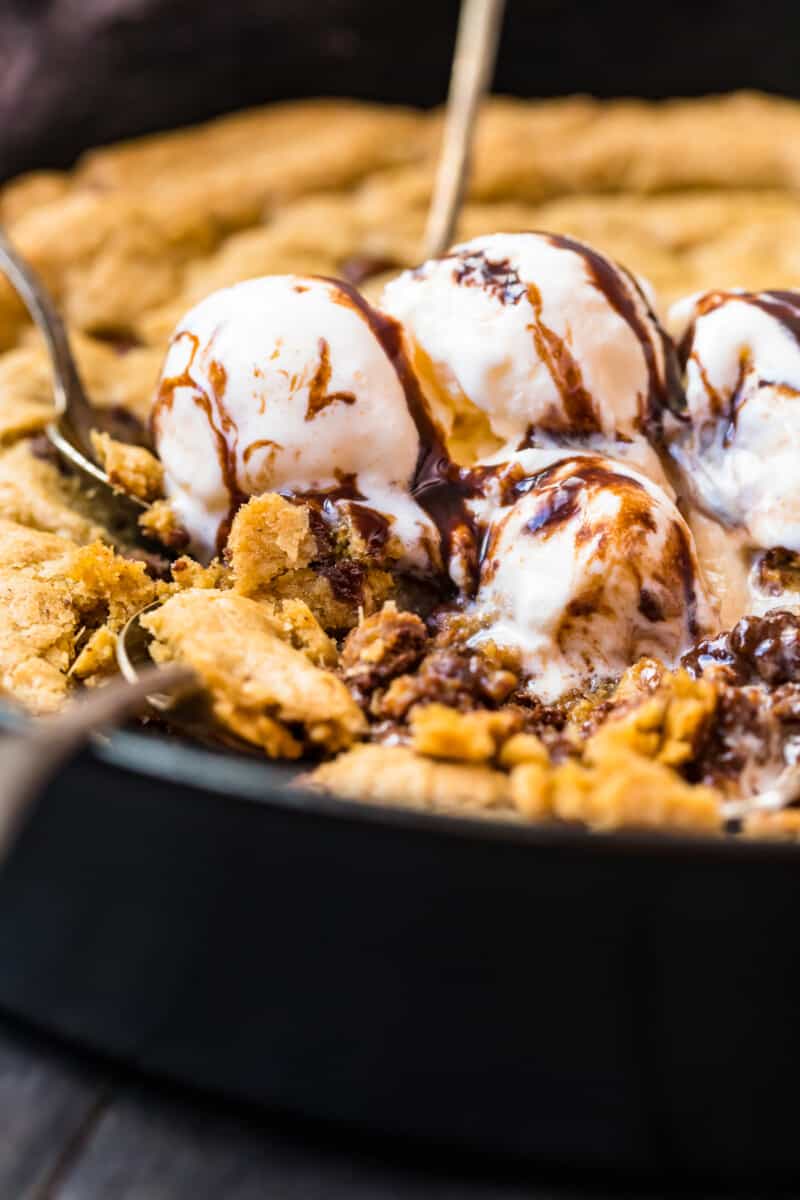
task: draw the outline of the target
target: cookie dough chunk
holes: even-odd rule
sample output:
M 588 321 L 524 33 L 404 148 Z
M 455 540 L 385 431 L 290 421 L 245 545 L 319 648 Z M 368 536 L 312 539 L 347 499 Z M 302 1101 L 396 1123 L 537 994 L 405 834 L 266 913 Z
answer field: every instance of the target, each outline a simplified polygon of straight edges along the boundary
M 148 503 L 163 497 L 164 470 L 158 459 L 144 447 L 117 441 L 108 434 L 92 430 L 91 435 L 92 446 L 99 461 L 106 471 L 113 486 Z
M 234 590 L 245 596 L 283 602 L 300 599 L 306 602 L 324 629 L 328 631 L 344 631 L 356 625 L 361 614 L 375 612 L 394 588 L 394 579 L 389 573 L 346 555 L 336 536 L 310 505 L 293 503 L 277 493 L 267 493 L 250 500 L 239 509 L 232 523 L 225 555 L 231 563 Z
M 347 747 L 365 730 L 364 717 L 339 678 L 313 665 L 305 653 L 284 642 L 285 626 L 263 604 L 230 591 L 191 589 L 172 596 L 163 606 L 146 616 L 142 623 L 157 639 L 150 651 L 157 662 L 179 659 L 190 664 L 206 685 L 214 718 L 244 740 L 263 748 L 270 757 L 298 758 L 305 748 L 333 752 Z
M 82 548 L 64 538 L 0 520 L 0 694 L 8 694 L 34 713 L 54 712 L 67 697 L 72 676 L 92 681 L 113 667 L 114 633 L 135 610 L 153 601 L 156 589 L 141 563 L 124 560 L 99 542 Z
M 456 810 L 471 815 L 500 812 L 511 816 L 509 777 L 504 773 L 489 767 L 439 762 L 418 755 L 410 748 L 397 746 L 359 745 L 300 779 L 300 784 L 352 800 L 436 810 Z

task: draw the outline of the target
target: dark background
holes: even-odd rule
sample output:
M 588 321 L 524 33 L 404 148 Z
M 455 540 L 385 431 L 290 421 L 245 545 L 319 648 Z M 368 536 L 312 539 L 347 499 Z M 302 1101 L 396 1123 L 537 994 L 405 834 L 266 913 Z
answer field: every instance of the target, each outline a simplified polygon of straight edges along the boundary
M 85 146 L 201 119 L 230 109 L 274 99 L 316 94 L 344 95 L 430 105 L 443 101 L 458 7 L 457 0 L 0 0 L 0 179 L 34 166 L 66 166 Z M 748 86 L 800 96 L 800 7 L 795 0 L 671 0 L 667 3 L 624 0 L 509 0 L 495 89 L 532 97 L 584 90 L 601 96 L 695 94 Z

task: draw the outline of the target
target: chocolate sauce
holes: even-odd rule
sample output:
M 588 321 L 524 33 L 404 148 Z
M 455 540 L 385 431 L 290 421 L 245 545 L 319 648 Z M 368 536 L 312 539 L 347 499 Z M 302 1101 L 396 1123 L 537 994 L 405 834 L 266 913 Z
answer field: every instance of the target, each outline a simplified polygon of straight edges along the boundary
M 640 595 L 638 608 L 640 613 L 649 621 L 653 623 L 663 622 L 665 619 L 665 615 L 663 607 L 658 598 L 654 593 L 644 586 L 640 587 Z
M 798 344 L 800 344 L 800 292 L 785 290 L 772 290 L 754 294 L 749 297 L 750 302 L 760 308 L 782 324 Z
M 548 536 L 560 526 L 569 522 L 580 513 L 583 480 L 579 477 L 574 477 L 547 491 L 534 516 L 527 522 L 524 528 L 527 533 Z
M 689 532 L 680 521 L 672 521 L 671 538 L 673 549 L 673 563 L 682 585 L 683 590 L 688 632 L 692 638 L 697 638 L 700 631 L 697 616 L 697 602 L 696 575 Z
M 224 406 L 224 395 L 227 384 L 227 375 L 221 363 L 213 361 L 209 364 L 208 375 L 211 386 L 211 395 L 202 388 L 191 373 L 199 347 L 199 339 L 189 331 L 181 331 L 173 341 L 185 339 L 190 343 L 191 351 L 188 363 L 180 375 L 162 379 L 150 417 L 151 438 L 156 442 L 160 415 L 163 410 L 172 408 L 175 390 L 181 387 L 189 389 L 193 403 L 204 412 L 214 439 L 218 461 L 230 502 L 227 516 L 221 524 L 217 537 L 217 550 L 220 554 L 225 547 L 234 515 L 246 498 L 238 483 L 235 458 L 238 430 Z
M 330 382 L 332 371 L 330 363 L 330 347 L 326 339 L 320 337 L 318 341 L 319 357 L 319 364 L 314 376 L 309 385 L 307 407 L 304 420 L 308 422 L 314 419 L 318 413 L 335 402 L 341 402 L 347 405 L 353 405 L 356 401 L 355 395 L 351 392 L 340 392 L 328 393 L 327 389 Z
M 680 381 L 679 366 L 672 341 L 662 329 L 643 291 L 633 276 L 588 246 L 565 235 L 545 234 L 551 244 L 574 252 L 584 259 L 590 280 L 603 294 L 611 306 L 628 325 L 639 341 L 645 361 L 648 375 L 648 392 L 645 411 L 642 415 L 644 424 L 659 432 L 663 409 L 681 413 L 685 407 L 685 400 Z M 631 290 L 640 298 L 646 309 L 652 329 L 640 314 L 634 300 L 622 281 L 627 279 Z M 663 376 L 657 361 L 652 330 L 656 330 L 662 345 L 664 360 Z
M 388 542 L 391 531 L 391 521 L 378 511 L 360 504 L 351 504 L 348 510 L 349 518 L 365 544 L 368 554 L 376 556 L 380 555 Z
M 367 554 L 379 558 L 391 534 L 391 520 L 375 510 L 360 504 L 365 498 L 358 488 L 357 477 L 353 474 L 336 471 L 337 485 L 325 491 L 303 492 L 280 491 L 284 498 L 295 504 L 304 506 L 308 514 L 309 526 L 317 545 L 317 553 L 311 566 L 328 580 L 335 597 L 342 602 L 357 607 L 365 601 L 363 592 L 367 568 L 359 561 L 340 557 L 336 534 L 343 515 L 337 506 L 340 501 L 350 502 L 347 515 L 355 529 L 364 541 Z
M 686 364 L 687 366 L 690 359 L 695 365 L 700 375 L 702 383 L 708 399 L 711 412 L 716 416 L 721 415 L 725 409 L 725 405 L 719 393 L 713 386 L 710 381 L 705 367 L 695 351 L 691 351 L 688 356 Z
M 527 289 L 508 259 L 490 260 L 482 250 L 476 250 L 466 254 L 454 255 L 453 280 L 461 286 L 476 286 L 489 293 L 503 305 L 516 305 L 527 295 Z
M 404 392 L 408 410 L 417 429 L 420 447 L 410 492 L 439 529 L 445 560 L 449 557 L 457 539 L 467 530 L 470 542 L 477 544 L 474 520 L 465 503 L 466 496 L 471 494 L 463 485 L 459 470 L 449 457 L 442 434 L 430 415 L 418 381 L 406 356 L 401 325 L 391 317 L 372 308 L 356 289 L 340 280 L 319 276 L 333 287 L 332 298 L 353 308 L 367 324 L 392 364 Z M 476 581 L 477 551 L 474 564 L 469 564 Z
M 534 314 L 534 323 L 530 328 L 538 355 L 544 364 L 562 400 L 563 413 L 554 414 L 551 428 L 580 436 L 587 436 L 601 431 L 601 427 L 591 394 L 585 388 L 580 367 L 564 339 L 542 321 L 542 296 L 534 284 L 528 284 L 527 295 Z
M 750 364 L 749 356 L 743 352 L 740 357 L 737 380 L 727 405 L 727 424 L 723 434 L 723 447 L 728 448 L 734 440 L 737 430 L 738 414 L 744 400 L 744 390 Z
M 244 448 L 243 455 L 243 460 L 246 465 L 253 454 L 262 449 L 270 448 L 275 453 L 283 449 L 282 445 L 271 439 L 257 439 Z

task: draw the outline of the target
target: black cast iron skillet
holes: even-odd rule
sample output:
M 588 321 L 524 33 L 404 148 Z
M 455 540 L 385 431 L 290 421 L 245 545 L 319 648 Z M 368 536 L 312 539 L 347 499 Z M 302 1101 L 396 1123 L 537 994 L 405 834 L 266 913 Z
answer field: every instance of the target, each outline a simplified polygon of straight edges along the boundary
M 71 764 L 48 790 L 0 877 L 0 1009 L 145 1069 L 258 1105 L 458 1149 L 620 1169 L 681 1169 L 729 1174 L 783 1172 L 800 1167 L 794 1108 L 787 1100 L 800 1063 L 800 964 L 795 949 L 800 903 L 800 856 L 789 846 L 669 837 L 604 836 L 366 806 L 288 790 L 284 770 L 125 731 Z
M 126 731 L 74 761 L 49 788 L 0 877 L 0 1009 L 151 1071 L 259 1105 L 421 1141 L 558 1163 L 767 1175 L 800 1169 L 800 1146 L 791 1098 L 800 1063 L 800 961 L 794 947 L 800 920 L 800 853 L 788 846 L 670 837 L 602 836 L 369 807 L 289 791 L 280 769 Z M 59 0 L 0 10 L 0 44 L 7 55 L 25 49 L 0 92 L 0 179 L 26 167 L 66 163 L 84 146 L 283 96 L 337 93 L 421 103 L 443 100 L 457 0 L 297 0 L 230 0 L 223 8 L 174 0 L 89 0 L 80 8 Z M 687 94 L 751 85 L 796 94 L 797 5 L 765 0 L 756 19 L 746 0 L 681 1 L 647 10 L 633 0 L 594 5 L 509 0 L 497 87 L 516 93 Z

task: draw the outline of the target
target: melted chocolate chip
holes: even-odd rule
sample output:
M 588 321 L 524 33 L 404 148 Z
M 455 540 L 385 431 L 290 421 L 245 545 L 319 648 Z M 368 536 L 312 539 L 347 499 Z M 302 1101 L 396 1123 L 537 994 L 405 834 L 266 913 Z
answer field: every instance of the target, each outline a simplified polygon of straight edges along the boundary
M 731 630 L 711 639 L 701 641 L 682 658 L 682 665 L 696 678 L 710 667 L 724 667 L 729 678 L 736 684 L 765 683 L 773 687 L 788 683 L 800 683 L 800 615 L 787 611 L 776 610 L 761 617 L 749 616 L 742 619 Z
M 428 644 L 428 633 L 421 618 L 413 613 L 387 608 L 365 619 L 347 636 L 343 646 L 340 662 L 343 677 L 361 705 L 365 705 L 376 690 L 387 686 L 395 677 L 414 670 L 422 659 Z
M 350 520 L 364 542 L 368 554 L 378 556 L 382 553 L 389 539 L 391 531 L 391 522 L 385 515 L 373 509 L 360 504 L 351 504 L 348 510 Z
M 320 560 L 314 564 L 316 570 L 327 579 L 334 595 L 340 602 L 357 607 L 363 602 L 363 591 L 366 575 L 366 569 L 363 564 L 347 559 L 340 560 Z

